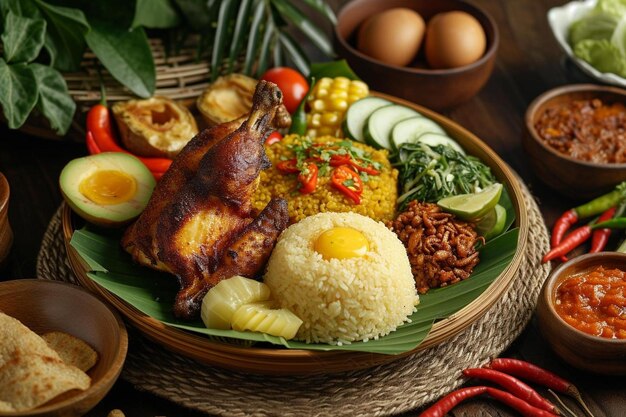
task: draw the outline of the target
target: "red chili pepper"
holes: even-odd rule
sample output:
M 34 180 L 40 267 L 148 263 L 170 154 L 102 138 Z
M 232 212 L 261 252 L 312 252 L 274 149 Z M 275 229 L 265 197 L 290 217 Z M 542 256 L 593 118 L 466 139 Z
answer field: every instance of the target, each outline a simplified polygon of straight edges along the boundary
M 90 131 L 87 131 L 86 138 L 86 144 L 88 151 L 90 155 L 93 155 L 101 153 L 101 151 L 98 147 L 94 140 L 93 135 Z
M 490 387 L 487 387 L 486 391 L 489 396 L 509 406 L 519 412 L 523 415 L 529 417 L 554 417 L 558 415 L 550 412 L 533 406 L 527 402 L 517 397 L 510 393 Z
M 569 234 L 567 236 L 559 245 L 553 248 L 543 257 L 542 262 L 545 263 L 558 257 L 564 256 L 587 240 L 591 236 L 592 230 L 591 225 L 586 225 L 576 229 Z
M 343 165 L 334 169 L 331 179 L 331 185 L 340 191 L 358 205 L 361 201 L 361 195 L 363 192 L 363 183 L 358 174 L 347 165 Z
M 470 387 L 458 389 L 443 397 L 419 415 L 419 417 L 443 417 L 456 406 L 463 401 L 469 398 L 472 398 L 487 392 L 487 386 L 476 386 L 474 387 Z
M 316 164 L 312 163 L 307 163 L 305 172 L 301 172 L 298 176 L 298 181 L 302 184 L 298 191 L 302 194 L 308 194 L 314 191 L 316 187 L 318 178 L 318 168 Z
M 541 417 L 553 417 L 557 415 L 533 406 L 523 400 L 516 397 L 513 394 L 490 387 L 484 386 L 476 386 L 472 387 L 462 388 L 452 392 L 441 399 L 420 414 L 419 417 L 443 417 L 456 406 L 464 400 L 486 393 L 495 399 L 507 405 L 523 414 L 524 416 Z
M 277 169 L 282 172 L 288 174 L 297 173 L 301 172 L 297 165 L 297 159 L 293 158 L 295 159 L 291 159 L 279 162 L 276 166 Z
M 593 230 L 592 241 L 590 253 L 594 253 L 602 251 L 605 248 L 608 241 L 611 233 L 611 229 L 607 228 Z M 612 207 L 605 211 L 598 219 L 598 223 L 609 220 L 614 216 L 616 211 L 616 207 Z
M 463 371 L 464 375 L 469 378 L 477 378 L 493 382 L 501 386 L 520 399 L 538 408 L 558 414 L 560 414 L 556 406 L 543 397 L 531 387 L 518 379 L 512 376 L 496 370 L 484 368 L 470 368 Z
M 552 231 L 551 242 L 551 247 L 554 248 L 560 244 L 565 234 L 570 227 L 578 221 L 578 215 L 575 209 L 571 209 L 563 213 L 555 223 Z
M 575 385 L 553 373 L 528 362 L 516 359 L 508 358 L 496 358 L 486 367 L 496 370 L 542 385 L 555 391 L 563 393 L 575 398 L 588 415 L 593 417 L 593 415 L 582 398 L 581 394 Z
M 357 171 L 364 172 L 371 175 L 380 175 L 379 171 L 371 167 L 359 165 L 356 161 L 351 161 L 350 165 L 356 169 Z
M 265 141 L 265 145 L 267 146 L 271 146 L 275 143 L 279 142 L 283 139 L 283 135 L 278 132 L 279 131 L 273 131 L 267 138 Z
M 349 165 L 359 172 L 365 172 L 371 175 L 378 175 L 381 173 L 374 168 L 362 165 L 357 161 L 353 159 L 350 155 L 347 154 L 343 155 L 332 155 L 328 164 L 333 167 L 338 167 L 344 165 Z
M 107 107 L 101 104 L 97 104 L 90 109 L 87 116 L 87 129 L 91 136 L 96 149 L 100 152 L 123 152 L 133 155 L 118 144 L 113 133 L 109 111 Z M 148 168 L 152 172 L 155 177 L 160 176 L 168 169 L 172 162 L 172 159 L 162 158 L 150 158 L 137 156 Z

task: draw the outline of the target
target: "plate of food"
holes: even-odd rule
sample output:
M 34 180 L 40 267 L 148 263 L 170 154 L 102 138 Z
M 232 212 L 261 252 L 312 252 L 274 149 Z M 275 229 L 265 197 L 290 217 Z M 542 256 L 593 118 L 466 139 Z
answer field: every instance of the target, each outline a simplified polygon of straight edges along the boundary
M 282 99 L 280 90 L 272 83 L 260 81 L 252 98 L 250 113 L 235 121 L 217 125 L 198 134 L 178 154 L 157 184 L 148 170 L 122 153 L 102 153 L 70 162 L 61 175 L 60 184 L 67 203 L 63 211 L 63 232 L 70 263 L 81 284 L 105 298 L 147 337 L 176 352 L 210 364 L 243 371 L 276 374 L 325 373 L 359 369 L 391 361 L 450 339 L 484 314 L 512 283 L 523 257 L 529 227 L 521 188 L 511 169 L 484 143 L 448 118 L 406 101 L 367 90 L 366 84 L 343 77 L 323 77 L 310 92 L 307 129 L 279 140 L 267 140 Z M 327 97 L 334 88 L 360 94 L 342 103 Z
M 560 46 L 563 50 L 584 73 L 601 82 L 626 87 L 626 39 L 624 35 L 626 28 L 626 5 L 618 0 L 585 0 L 583 1 L 573 1 L 562 6 L 550 9 L 548 13 L 548 20 L 553 33 Z

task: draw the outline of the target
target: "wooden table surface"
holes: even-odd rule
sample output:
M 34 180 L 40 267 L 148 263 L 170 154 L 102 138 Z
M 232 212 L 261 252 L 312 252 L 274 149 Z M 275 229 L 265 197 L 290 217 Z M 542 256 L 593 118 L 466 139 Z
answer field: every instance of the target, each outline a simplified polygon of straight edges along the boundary
M 564 3 L 556 0 L 471 0 L 491 14 L 498 24 L 501 36 L 501 43 L 494 72 L 485 88 L 472 100 L 445 114 L 467 128 L 485 141 L 518 172 L 537 198 L 547 223 L 551 225 L 558 214 L 577 203 L 558 195 L 544 186 L 530 171 L 527 158 L 521 146 L 521 138 L 524 133 L 524 112 L 532 99 L 547 89 L 564 84 L 590 81 L 565 60 L 548 27 L 546 13 L 549 8 Z M 0 169 L 8 178 L 11 188 L 9 217 L 15 233 L 15 241 L 8 266 L 0 272 L 0 280 L 35 277 L 35 265 L 41 239 L 49 220 L 61 201 L 57 181 L 61 169 L 70 160 L 86 153 L 83 144 L 43 140 L 1 127 L 0 132 Z M 558 373 L 574 382 L 580 389 L 596 416 L 626 416 L 626 384 L 622 378 L 600 377 L 574 370 L 559 360 L 550 350 L 538 331 L 535 318 L 504 355 L 523 358 Z M 203 414 L 186 409 L 147 393 L 140 392 L 120 379 L 102 403 L 87 415 L 105 417 L 112 408 L 120 408 L 129 416 L 154 416 L 195 417 Z M 458 407 L 451 415 L 458 416 L 515 416 L 514 412 L 489 400 L 475 400 Z M 418 415 L 414 412 L 405 415 Z

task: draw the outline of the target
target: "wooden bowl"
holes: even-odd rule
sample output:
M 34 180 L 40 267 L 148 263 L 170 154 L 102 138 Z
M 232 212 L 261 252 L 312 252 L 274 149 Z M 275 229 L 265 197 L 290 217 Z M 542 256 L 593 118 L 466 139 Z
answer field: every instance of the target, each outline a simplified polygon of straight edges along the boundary
M 88 389 L 70 396 L 63 395 L 34 410 L 9 414 L 11 416 L 63 417 L 82 416 L 104 398 L 119 376 L 127 353 L 128 341 L 127 331 L 120 317 L 97 298 L 86 291 L 76 286 L 60 282 L 33 279 L 0 282 L 0 310 L 17 319 L 38 334 L 56 330 L 71 334 L 85 341 L 98 352 L 99 358 L 95 366 L 87 372 L 93 382 Z
M 81 285 L 101 296 L 124 315 L 128 321 L 146 336 L 168 349 L 202 362 L 240 371 L 276 375 L 334 373 L 366 368 L 389 362 L 436 345 L 459 333 L 485 314 L 506 291 L 517 276 L 517 272 L 524 256 L 529 232 L 528 215 L 519 181 L 505 162 L 481 140 L 454 122 L 439 114 L 401 99 L 378 93 L 372 93 L 377 96 L 414 109 L 442 126 L 450 136 L 459 142 L 469 154 L 477 156 L 489 166 L 498 180 L 506 186 L 514 208 L 519 233 L 517 250 L 511 262 L 496 280 L 477 298 L 461 310 L 435 323 L 425 340 L 415 350 L 396 355 L 388 355 L 360 352 L 322 351 L 241 346 L 219 342 L 200 335 L 167 325 L 145 314 L 116 296 L 87 276 L 90 268 L 69 243 L 76 226 L 70 207 L 66 205 L 62 213 L 63 234 L 70 265 Z
M 0 172 L 0 266 L 1 268 L 8 257 L 13 241 L 13 233 L 8 220 L 8 205 L 10 193 L 10 190 L 8 182 L 5 176 Z
M 626 339 L 611 339 L 590 335 L 571 326 L 558 315 L 554 307 L 556 286 L 567 277 L 587 271 L 601 265 L 610 268 L 618 268 L 626 272 L 626 254 L 614 252 L 602 252 L 593 254 L 587 254 L 572 259 L 556 268 L 545 282 L 540 295 L 537 308 L 540 330 L 552 348 L 561 358 L 574 367 L 594 373 L 612 375 L 626 375 Z
M 606 164 L 581 161 L 561 153 L 544 143 L 535 128 L 535 123 L 546 109 L 576 100 L 598 98 L 607 103 L 621 102 L 626 104 L 626 90 L 614 87 L 586 84 L 562 86 L 548 91 L 536 98 L 527 109 L 525 119 L 527 131 L 523 138 L 523 145 L 530 157 L 530 163 L 537 176 L 549 186 L 565 196 L 580 200 L 587 200 L 600 195 L 613 189 L 615 185 L 626 179 L 626 163 L 614 164 Z
M 339 56 L 344 57 L 357 74 L 375 90 L 406 99 L 432 109 L 441 110 L 453 107 L 470 99 L 483 87 L 491 75 L 495 62 L 499 39 L 498 29 L 492 18 L 485 12 L 473 5 L 457 0 L 386 0 L 354 0 L 347 4 L 339 13 L 338 20 L 333 32 L 335 48 Z M 416 11 L 427 21 L 437 13 L 458 10 L 467 12 L 478 20 L 484 29 L 487 39 L 487 48 L 482 58 L 471 64 L 458 68 L 437 70 L 413 67 L 402 67 L 386 64 L 359 52 L 355 47 L 355 35 L 361 23 L 374 14 L 396 7 L 406 7 Z

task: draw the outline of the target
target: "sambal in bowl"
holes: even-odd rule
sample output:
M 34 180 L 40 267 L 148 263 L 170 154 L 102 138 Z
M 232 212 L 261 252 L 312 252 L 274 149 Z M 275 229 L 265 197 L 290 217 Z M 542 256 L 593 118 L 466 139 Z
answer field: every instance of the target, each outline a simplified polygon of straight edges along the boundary
M 540 295 L 537 308 L 540 329 L 553 350 L 564 360 L 574 367 L 599 374 L 626 375 L 626 254 L 615 252 L 601 252 L 577 257 L 559 266 L 545 282 Z
M 523 144 L 530 157 L 530 163 L 537 176 L 548 185 L 566 196 L 580 200 L 593 198 L 611 190 L 619 182 L 626 180 L 626 90 L 619 88 L 589 84 L 563 86 L 547 91 L 535 99 L 528 108 L 526 114 L 527 133 L 523 138 Z

